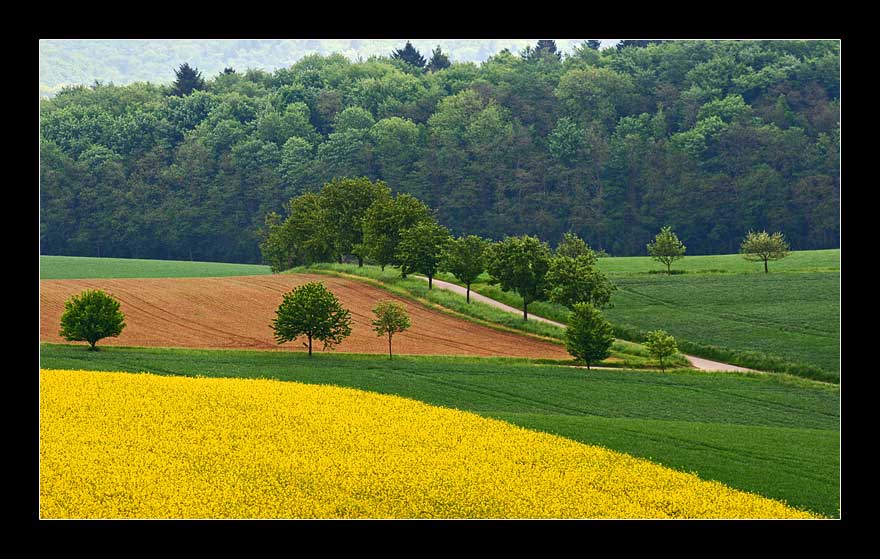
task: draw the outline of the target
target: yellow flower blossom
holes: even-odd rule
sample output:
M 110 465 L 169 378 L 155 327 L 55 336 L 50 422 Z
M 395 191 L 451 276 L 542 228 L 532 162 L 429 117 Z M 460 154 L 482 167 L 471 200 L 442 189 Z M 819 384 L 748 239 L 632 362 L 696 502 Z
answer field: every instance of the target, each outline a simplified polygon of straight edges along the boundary
M 437 407 L 404 398 L 339 387 L 264 380 L 168 377 L 149 374 L 40 370 L 40 513 L 42 518 L 815 518 L 781 503 L 616 452 L 456 410 Z

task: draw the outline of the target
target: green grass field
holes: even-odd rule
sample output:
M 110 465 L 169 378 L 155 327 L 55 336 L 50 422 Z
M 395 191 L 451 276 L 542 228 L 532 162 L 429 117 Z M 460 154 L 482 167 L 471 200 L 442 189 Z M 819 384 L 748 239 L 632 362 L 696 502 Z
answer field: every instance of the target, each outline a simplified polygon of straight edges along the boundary
M 789 376 L 688 372 L 591 371 L 514 359 L 398 357 L 391 361 L 383 357 L 342 354 L 317 354 L 311 359 L 301 353 L 277 352 L 124 348 L 114 347 L 91 353 L 81 346 L 42 344 L 40 367 L 141 372 L 173 375 L 266 378 L 351 387 L 412 398 L 437 405 L 465 410 L 587 443 L 601 445 L 699 475 L 833 517 L 839 516 L 840 457 L 839 452 L 839 388 Z
M 40 255 L 40 279 L 128 278 L 204 277 L 212 277 L 258 275 L 271 274 L 270 267 L 262 265 L 234 264 L 206 262 L 150 260 L 132 259 L 55 256 Z

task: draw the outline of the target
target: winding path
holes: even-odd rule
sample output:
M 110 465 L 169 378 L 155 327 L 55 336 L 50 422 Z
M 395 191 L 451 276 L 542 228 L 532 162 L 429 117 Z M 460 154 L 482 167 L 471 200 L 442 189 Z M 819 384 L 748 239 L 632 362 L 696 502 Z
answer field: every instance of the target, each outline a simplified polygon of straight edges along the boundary
M 708 371 L 739 372 L 759 372 L 754 370 L 734 365 L 717 362 L 702 358 L 683 354 L 690 362 L 692 366 L 699 370 Z M 522 314 L 522 309 L 515 308 L 475 292 L 471 290 L 470 297 L 472 301 L 478 301 L 506 311 L 518 314 Z M 432 282 L 433 286 L 454 292 L 463 295 L 467 294 L 466 288 L 461 286 L 434 278 Z M 530 319 L 555 325 L 563 328 L 567 325 L 535 315 L 530 315 Z M 417 277 L 426 281 L 428 278 L 418 275 L 414 275 L 410 277 Z

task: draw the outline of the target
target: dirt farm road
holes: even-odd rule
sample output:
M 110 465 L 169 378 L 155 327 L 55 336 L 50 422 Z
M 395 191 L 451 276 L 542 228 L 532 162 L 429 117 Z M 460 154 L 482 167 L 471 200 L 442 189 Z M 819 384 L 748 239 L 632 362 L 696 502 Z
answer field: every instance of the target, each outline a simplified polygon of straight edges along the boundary
M 740 372 L 757 372 L 757 371 L 734 365 L 717 362 L 706 359 L 688 355 L 684 355 L 694 367 L 700 370 L 707 371 Z M 471 290 L 470 297 L 472 301 L 478 301 L 512 313 L 521 314 L 522 310 L 505 304 L 475 292 Z M 463 295 L 466 295 L 467 291 L 464 287 L 434 278 L 431 285 Z M 529 319 L 552 324 L 560 327 L 565 328 L 565 325 L 539 316 L 530 315 Z M 418 277 L 426 281 L 426 277 L 415 275 L 412 277 Z

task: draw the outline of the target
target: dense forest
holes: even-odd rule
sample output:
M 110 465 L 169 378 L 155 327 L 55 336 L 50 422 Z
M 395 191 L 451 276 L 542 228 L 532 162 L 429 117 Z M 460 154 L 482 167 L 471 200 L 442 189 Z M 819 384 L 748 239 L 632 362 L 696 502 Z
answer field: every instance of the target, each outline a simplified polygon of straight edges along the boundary
M 480 64 L 452 61 L 439 48 L 427 53 L 403 48 L 356 63 L 341 55 L 312 55 L 272 72 L 228 67 L 213 77 L 201 77 L 196 59 L 180 66 L 173 83 L 66 87 L 40 104 L 41 250 L 42 254 L 260 262 L 259 232 L 270 212 L 281 212 L 290 198 L 319 189 L 334 178 L 362 176 L 386 182 L 393 192 L 412 194 L 436 210 L 436 218 L 454 233 L 496 238 L 529 233 L 555 244 L 567 230 L 613 255 L 642 255 L 660 227 L 671 225 L 692 254 L 735 253 L 747 230 L 782 231 L 794 250 L 839 247 L 840 47 L 838 41 L 635 41 L 600 50 L 596 41 L 585 42 L 565 56 L 548 40 L 515 54 L 505 50 Z

